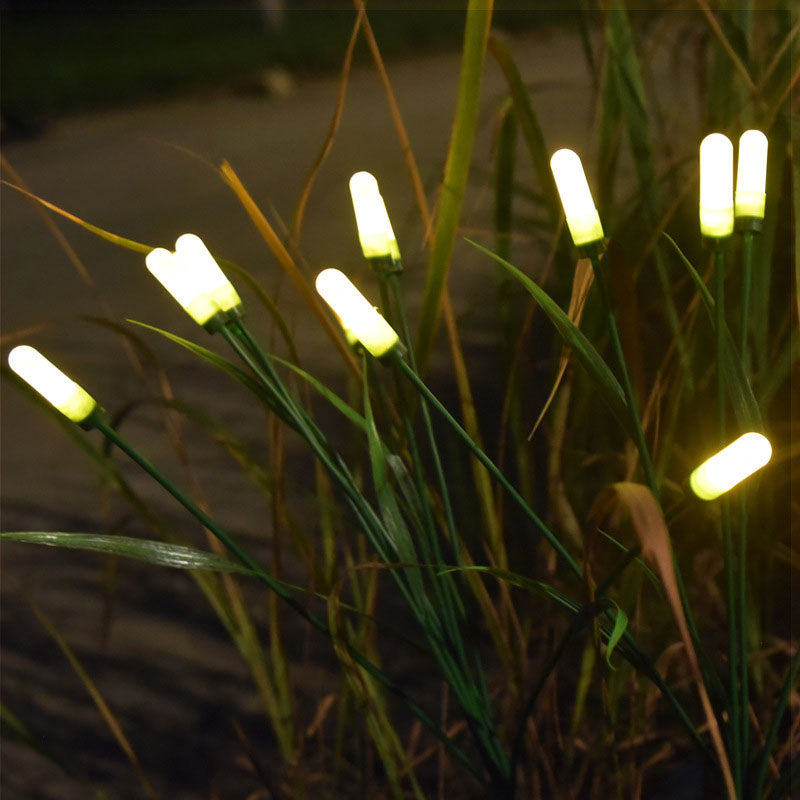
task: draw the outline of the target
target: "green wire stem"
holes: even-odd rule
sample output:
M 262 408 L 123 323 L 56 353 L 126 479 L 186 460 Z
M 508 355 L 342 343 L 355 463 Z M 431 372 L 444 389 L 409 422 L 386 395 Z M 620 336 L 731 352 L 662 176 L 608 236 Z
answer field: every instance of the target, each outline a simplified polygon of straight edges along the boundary
M 329 638 L 334 638 L 325 622 L 308 610 L 286 591 L 284 587 L 271 576 L 214 520 L 199 507 L 176 485 L 130 443 L 111 427 L 100 412 L 96 412 L 86 422 L 100 432 L 154 479 L 220 541 L 259 579 L 315 628 Z M 384 673 L 362 654 L 344 641 L 344 647 L 357 664 L 389 690 L 400 698 L 407 707 L 480 782 L 485 778 L 476 768 L 474 764 L 459 748 L 455 746 L 437 724 L 425 713 L 423 709 Z
M 552 532 L 531 508 L 481 448 L 476 445 L 469 435 L 457 421 L 435 396 L 406 361 L 397 356 L 393 362 L 407 377 L 428 402 L 438 411 L 451 426 L 472 452 L 484 466 L 506 490 L 556 551 L 562 557 L 576 577 L 582 578 L 583 572 L 580 566 L 566 550 L 562 544 Z
M 749 670 L 747 624 L 747 562 L 748 492 L 745 488 L 740 495 L 738 545 L 739 584 L 738 588 L 739 620 L 740 674 L 743 722 L 741 732 L 743 764 L 747 767 L 749 750 Z M 749 313 L 755 238 L 755 230 L 745 230 L 742 234 L 742 300 L 740 328 L 740 352 L 744 374 L 748 376 L 750 365 L 750 357 L 748 337 L 750 324 Z
M 726 602 L 728 617 L 728 639 L 730 722 L 734 778 L 737 796 L 742 797 L 742 745 L 741 732 L 742 726 L 739 683 L 739 632 L 737 626 L 737 615 L 735 563 L 731 527 L 731 521 L 729 497 L 725 496 L 720 499 L 721 521 L 726 587 Z M 725 382 L 722 366 L 725 349 L 724 331 L 725 327 L 725 250 L 722 242 L 715 242 L 713 253 L 715 280 L 716 377 L 719 440 L 721 446 L 725 446 L 727 434 Z

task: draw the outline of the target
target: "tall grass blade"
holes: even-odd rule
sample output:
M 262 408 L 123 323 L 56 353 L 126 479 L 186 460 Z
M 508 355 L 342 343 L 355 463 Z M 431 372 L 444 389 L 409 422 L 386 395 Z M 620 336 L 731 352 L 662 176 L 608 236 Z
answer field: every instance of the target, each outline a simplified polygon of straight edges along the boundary
M 473 148 L 478 117 L 481 81 L 488 34 L 492 16 L 493 0 L 469 0 L 466 15 L 463 53 L 455 118 L 449 147 L 423 297 L 423 301 L 416 343 L 417 362 L 421 374 L 425 373 L 432 353 L 445 285 L 457 231 Z
M 157 800 L 159 796 L 144 773 L 138 758 L 132 746 L 126 736 L 117 718 L 71 648 L 46 614 L 34 604 L 32 609 L 37 618 L 56 643 L 95 704 L 107 726 L 131 765 L 146 795 L 153 800 Z
M 605 34 L 616 84 L 616 93 L 626 128 L 639 183 L 639 193 L 647 224 L 652 230 L 659 226 L 661 217 L 661 202 L 659 196 L 652 140 L 641 71 L 633 40 L 633 35 L 625 8 L 619 0 L 612 0 L 606 14 Z M 676 343 L 679 358 L 685 374 L 691 381 L 691 373 L 686 345 L 677 312 L 674 303 L 665 259 L 659 248 L 655 246 L 654 253 L 655 265 L 670 331 Z

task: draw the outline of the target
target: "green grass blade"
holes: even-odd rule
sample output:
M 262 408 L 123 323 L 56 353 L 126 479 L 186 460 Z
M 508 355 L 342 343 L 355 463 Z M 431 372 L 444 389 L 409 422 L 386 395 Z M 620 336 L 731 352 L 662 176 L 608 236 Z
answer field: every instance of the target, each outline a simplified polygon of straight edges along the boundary
M 630 420 L 630 416 L 622 388 L 608 366 L 587 338 L 560 307 L 545 291 L 518 269 L 492 252 L 467 238 L 468 242 L 500 264 L 522 283 L 550 319 L 559 335 L 567 346 L 571 348 L 576 357 L 593 381 L 601 396 L 614 415 L 630 435 L 635 439 L 635 429 Z
M 456 236 L 474 143 L 479 110 L 480 88 L 488 33 L 492 15 L 493 0 L 469 0 L 466 16 L 463 55 L 455 118 L 445 168 L 442 192 L 434 231 L 415 350 L 420 373 L 424 374 L 430 359 L 441 308 L 442 298 Z
M 254 574 L 248 568 L 221 556 L 192 547 L 153 540 L 122 536 L 85 533 L 45 532 L 5 532 L 0 534 L 0 540 L 43 545 L 90 551 L 129 558 L 156 565 L 191 570 L 207 570 L 216 572 Z

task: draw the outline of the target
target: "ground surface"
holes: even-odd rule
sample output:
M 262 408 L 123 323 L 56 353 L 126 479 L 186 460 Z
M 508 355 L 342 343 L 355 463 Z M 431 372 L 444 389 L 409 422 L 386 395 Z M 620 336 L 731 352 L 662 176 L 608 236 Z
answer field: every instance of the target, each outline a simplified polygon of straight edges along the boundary
M 103 565 L 91 555 L 10 544 L 3 548 L 3 701 L 50 748 L 117 798 L 141 797 L 141 790 L 78 680 L 28 607 L 28 596 L 43 608 L 79 655 L 117 713 L 157 790 L 173 800 L 206 796 L 216 787 L 222 797 L 243 797 L 255 783 L 236 760 L 237 747 L 224 708 L 232 709 L 256 742 L 270 741 L 241 661 L 190 579 L 183 572 L 119 564 L 112 628 L 103 642 Z M 302 81 L 284 98 L 224 93 L 57 120 L 39 139 L 9 144 L 2 153 L 34 192 L 90 222 L 139 242 L 169 247 L 183 231 L 198 232 L 214 252 L 249 268 L 268 289 L 280 285 L 279 269 L 229 189 L 193 152 L 215 165 L 228 159 L 258 203 L 288 220 L 327 129 L 336 99 L 336 77 Z M 4 187 L 2 202 L 2 327 L 7 347 L 24 337 L 70 371 L 109 410 L 142 397 L 141 386 L 117 339 L 110 332 L 77 317 L 104 313 L 26 199 Z M 363 168 L 377 175 L 408 264 L 407 287 L 412 319 L 423 281 L 422 231 L 381 86 L 374 70 L 361 66 L 351 76 L 341 127 L 311 196 L 300 243 L 311 275 L 324 266 L 340 265 L 369 287 L 355 237 L 346 179 Z M 50 421 L 5 381 L 2 387 L 2 529 L 98 531 L 117 525 L 134 535 L 152 535 L 139 521 L 125 519 L 123 506 L 107 497 L 83 455 Z M 555 29 L 511 39 L 512 50 L 528 83 L 551 150 L 564 145 L 587 152 L 594 109 L 577 33 Z M 458 78 L 459 56 L 445 53 L 390 64 L 391 77 L 430 200 L 434 202 L 449 136 Z M 57 221 L 118 317 L 143 320 L 205 343 L 206 339 L 150 278 L 139 255 L 114 247 L 61 220 Z M 215 413 L 248 440 L 259 441 L 263 425 L 259 411 L 234 388 L 155 335 L 142 335 L 159 356 L 178 395 Z M 190 443 L 200 484 L 213 512 L 259 553 L 267 552 L 270 534 L 266 505 L 230 470 L 221 470 L 219 452 L 199 437 Z M 506 92 L 499 68 L 488 60 L 484 78 L 475 171 L 465 205 L 464 228 L 485 241 L 491 190 L 489 163 L 495 114 Z M 9 798 L 59 800 L 87 797 L 85 788 L 24 747 L 5 741 L 1 784 Z M 490 265 L 460 241 L 455 249 L 450 284 L 469 353 L 490 358 L 480 329 Z M 282 286 L 279 300 L 308 369 L 336 383 L 340 365 L 315 323 L 304 314 L 290 285 Z M 323 644 L 299 642 L 294 679 L 308 713 L 337 682 Z M 131 414 L 124 431 L 157 463 L 174 466 L 156 417 L 144 411 Z M 125 469 L 150 506 L 174 519 L 201 545 L 202 537 L 156 486 Z M 256 332 L 270 329 L 252 297 L 243 292 Z M 520 151 L 520 182 L 531 183 L 528 157 Z M 527 254 L 519 247 L 516 261 L 525 266 Z

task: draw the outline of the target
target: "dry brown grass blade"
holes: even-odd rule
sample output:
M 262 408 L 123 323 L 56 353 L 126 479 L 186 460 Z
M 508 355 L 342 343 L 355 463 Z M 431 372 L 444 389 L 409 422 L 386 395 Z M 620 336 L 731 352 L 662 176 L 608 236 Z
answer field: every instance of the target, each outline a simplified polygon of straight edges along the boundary
M 711 29 L 719 40 L 721 45 L 731 60 L 735 68 L 739 72 L 751 93 L 755 93 L 757 88 L 750 75 L 745 65 L 737 55 L 721 28 L 708 4 L 705 0 L 696 0 L 697 4 L 707 20 Z
M 729 798 L 735 800 L 736 792 L 731 770 L 717 721 L 703 679 L 684 613 L 677 582 L 669 533 L 660 507 L 649 488 L 641 484 L 629 482 L 619 482 L 607 487 L 598 496 L 590 513 L 590 517 L 595 524 L 605 519 L 618 524 L 623 515 L 628 517 L 640 541 L 643 555 L 659 573 L 683 643 L 691 672 L 707 722 Z
M 159 796 L 144 773 L 138 758 L 131 744 L 125 735 L 119 722 L 102 695 L 66 641 L 46 614 L 36 604 L 31 604 L 32 611 L 42 625 L 53 639 L 86 689 L 99 711 L 109 729 L 132 766 L 147 796 L 156 800 Z
M 225 160 L 220 167 L 221 174 L 244 207 L 262 237 L 298 292 L 312 311 L 341 354 L 346 364 L 355 376 L 360 377 L 360 369 L 348 348 L 340 331 L 323 308 L 317 296 L 266 218 L 244 186 L 229 163 Z
M 569 318 L 575 325 L 579 326 L 588 293 L 594 278 L 590 259 L 578 259 L 574 275 L 571 295 L 567 313 Z M 540 413 L 529 434 L 528 439 L 530 441 L 541 423 L 554 398 L 563 378 L 569 360 L 570 350 L 567 346 L 562 346 L 559 367 L 553 387 Z
M 332 147 L 342 116 L 354 49 L 365 14 L 362 7 L 359 11 L 348 43 L 341 72 L 335 108 L 323 145 L 314 162 L 301 192 L 291 225 L 289 240 L 295 247 L 299 241 L 304 215 L 308 199 L 319 172 Z
M 389 106 L 391 116 L 409 174 L 417 204 L 422 218 L 427 242 L 431 229 L 431 217 L 424 189 L 411 146 L 403 121 L 402 116 L 385 67 L 379 48 L 367 16 L 365 14 L 362 25 L 362 30 L 375 63 Z M 355 7 L 361 14 L 365 9 L 363 0 L 354 0 Z

